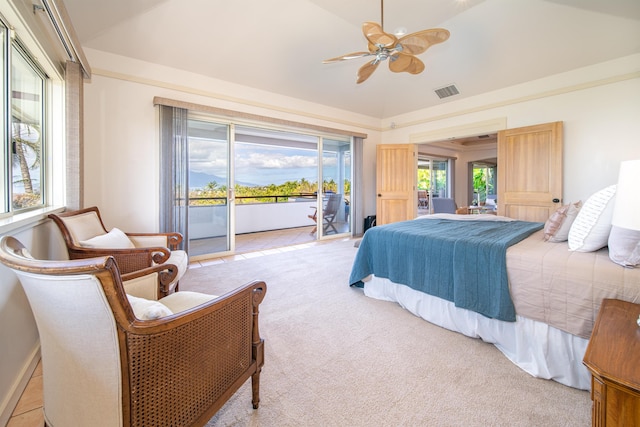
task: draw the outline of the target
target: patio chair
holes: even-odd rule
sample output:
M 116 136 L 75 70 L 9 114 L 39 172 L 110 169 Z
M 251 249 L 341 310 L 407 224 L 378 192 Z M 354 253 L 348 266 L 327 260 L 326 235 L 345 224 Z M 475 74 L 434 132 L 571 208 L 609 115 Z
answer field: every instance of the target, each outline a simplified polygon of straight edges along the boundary
M 339 233 L 335 225 L 340 206 L 342 202 L 342 194 L 330 194 L 325 208 L 323 211 L 323 234 L 329 234 L 329 228 L 335 233 Z
M 34 314 L 40 338 L 43 371 L 44 415 L 46 424 L 52 426 L 203 426 L 246 381 L 251 377 L 253 409 L 259 407 L 259 379 L 264 360 L 264 343 L 258 331 L 258 308 L 266 293 L 265 282 L 254 282 L 240 287 L 220 297 L 185 291 L 172 294 L 157 301 L 144 298 L 145 293 L 133 294 L 125 275 L 121 275 L 116 260 L 110 256 L 88 259 L 61 261 L 34 260 L 23 245 L 13 237 L 5 236 L 0 239 L 0 261 L 16 274 L 24 290 Z
M 84 209 L 49 215 L 61 231 L 67 248 L 69 259 L 80 259 L 111 255 L 115 258 L 122 273 L 129 273 L 156 265 L 167 265 L 171 270 L 175 270 L 176 274 L 170 282 L 164 280 L 161 284 L 163 296 L 178 290 L 180 280 L 188 268 L 188 257 L 185 251 L 176 249 L 183 239 L 181 233 L 125 233 L 115 227 L 108 232 L 101 218 L 99 210 L 96 206 Z
M 333 233 L 338 233 L 335 223 L 342 200 L 342 194 L 328 194 L 326 204 L 323 210 L 323 234 L 329 234 L 329 229 L 333 230 Z M 317 208 L 313 207 L 315 210 L 313 214 L 307 216 L 315 222 L 317 222 Z M 314 227 L 310 234 L 314 234 L 317 230 L 317 227 Z M 344 215 L 348 215 L 346 209 Z

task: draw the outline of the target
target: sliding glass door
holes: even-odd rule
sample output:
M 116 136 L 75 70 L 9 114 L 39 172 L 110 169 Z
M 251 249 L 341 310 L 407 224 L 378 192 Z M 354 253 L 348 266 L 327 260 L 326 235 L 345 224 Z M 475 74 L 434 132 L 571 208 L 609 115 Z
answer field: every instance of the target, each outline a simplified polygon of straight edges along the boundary
M 352 149 L 350 140 L 338 140 L 322 138 L 321 165 L 322 193 L 322 203 L 318 205 L 322 210 L 321 215 L 322 227 L 318 227 L 319 237 L 351 232 L 350 210 L 352 173 Z
M 190 256 L 196 256 L 231 251 L 233 243 L 231 236 L 231 211 L 234 195 L 230 163 L 232 150 L 230 125 L 212 122 L 196 116 L 190 115 L 188 122 L 188 245 Z
M 193 259 L 231 253 L 242 249 L 236 247 L 236 236 L 277 230 L 298 229 L 310 240 L 351 233 L 352 138 L 331 138 L 279 129 L 269 129 L 231 123 L 223 123 L 207 115 L 164 106 L 161 112 L 161 162 L 163 166 L 161 204 L 165 207 L 161 219 L 163 229 L 181 231 L 185 237 L 185 248 Z M 243 244 L 252 238 L 239 240 Z

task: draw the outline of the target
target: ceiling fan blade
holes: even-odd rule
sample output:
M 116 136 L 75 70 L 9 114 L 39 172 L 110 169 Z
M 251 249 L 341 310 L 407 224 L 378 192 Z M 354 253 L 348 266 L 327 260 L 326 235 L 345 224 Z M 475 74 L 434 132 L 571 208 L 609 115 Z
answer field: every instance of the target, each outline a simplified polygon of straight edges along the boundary
M 369 78 L 376 69 L 380 62 L 375 60 L 369 62 L 364 65 L 358 70 L 357 77 L 357 83 L 359 84 L 363 82 Z
M 363 33 L 371 45 L 381 45 L 389 48 L 395 46 L 399 40 L 393 34 L 389 34 L 383 31 L 382 27 L 378 24 L 373 22 L 364 22 L 362 27 Z M 370 46 L 370 51 L 373 51 Z
M 424 71 L 425 67 L 424 63 L 418 58 L 410 54 L 406 54 L 401 52 L 398 52 L 389 58 L 390 60 L 389 65 L 389 69 L 393 72 L 399 73 L 400 72 L 407 72 L 411 74 L 418 74 Z
M 354 52 L 337 57 L 328 59 L 322 61 L 324 64 L 337 62 L 345 60 L 360 58 L 366 56 L 368 56 L 372 54 L 371 52 Z
M 402 52 L 415 55 L 420 54 L 427 50 L 432 45 L 444 42 L 449 38 L 450 33 L 447 29 L 435 28 L 412 33 L 402 37 L 398 40 L 398 44 L 402 45 Z

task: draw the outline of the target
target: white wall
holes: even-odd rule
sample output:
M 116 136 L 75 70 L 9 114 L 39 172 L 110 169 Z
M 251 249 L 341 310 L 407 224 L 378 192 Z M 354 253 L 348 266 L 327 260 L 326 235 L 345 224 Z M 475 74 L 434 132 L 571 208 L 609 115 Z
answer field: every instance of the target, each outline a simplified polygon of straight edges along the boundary
M 132 230 L 153 231 L 158 228 L 158 145 L 156 108 L 152 105 L 154 95 L 272 117 L 367 133 L 364 155 L 364 215 L 375 214 L 375 148 L 378 143 L 426 142 L 420 135 L 445 132 L 449 129 L 465 129 L 487 121 L 502 121 L 505 127 L 512 128 L 555 121 L 564 121 L 564 201 L 584 200 L 593 192 L 616 181 L 620 161 L 640 157 L 640 102 L 640 54 L 462 100 L 451 100 L 439 106 L 379 121 L 372 118 L 216 80 L 103 52 L 86 49 L 94 74 L 92 82 L 85 87 L 85 162 L 86 166 L 85 195 L 86 205 L 100 205 L 107 226 L 117 226 Z M 470 153 L 457 153 L 460 159 L 455 176 L 456 199 L 460 205 L 466 201 L 466 161 L 473 160 Z M 467 136 L 453 131 L 450 136 Z
M 473 124 L 504 118 L 507 129 L 549 122 L 564 121 L 564 202 L 584 200 L 594 192 L 616 182 L 620 161 L 640 158 L 640 54 L 628 57 L 506 89 L 482 96 L 458 101 L 453 100 L 440 106 L 388 119 L 383 126 L 388 128 L 390 122 L 394 122 L 397 128 L 383 132 L 382 141 L 388 143 L 420 142 L 421 135 L 442 134 L 442 130 L 451 129 L 451 137 L 464 136 L 464 129 L 473 128 Z M 456 199 L 459 204 L 466 199 L 466 162 L 470 160 L 469 155 L 459 153 L 460 159 L 456 172 Z M 456 129 L 463 133 L 456 135 Z
M 85 85 L 85 206 L 99 205 L 106 226 L 139 231 L 157 231 L 159 214 L 159 154 L 157 109 L 152 102 L 155 96 L 287 120 L 368 134 L 365 145 L 375 145 L 379 140 L 379 121 L 368 117 L 274 94 L 267 93 L 194 74 L 93 50 L 87 48 L 86 53 L 93 70 L 92 82 Z
M 29 378 L 39 359 L 39 338 L 34 318 L 26 296 L 14 273 L 0 263 L 0 326 L 0 405 L 0 425 L 5 425 Z M 66 248 L 58 230 L 50 220 L 44 220 L 36 224 L 12 230 L 8 233 L 22 242 L 34 257 L 44 259 L 63 259 L 67 257 Z

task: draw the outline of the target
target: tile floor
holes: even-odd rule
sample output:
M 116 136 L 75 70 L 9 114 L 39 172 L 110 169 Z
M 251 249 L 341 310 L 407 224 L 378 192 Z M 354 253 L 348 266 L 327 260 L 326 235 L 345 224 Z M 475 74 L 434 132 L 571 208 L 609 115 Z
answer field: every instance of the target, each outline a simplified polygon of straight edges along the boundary
M 42 367 L 40 362 L 38 364 L 9 421 L 6 427 L 40 427 L 44 426 L 44 418 L 42 410 L 43 402 L 42 373 Z
M 308 247 L 312 245 L 326 243 L 332 240 L 317 241 L 310 232 L 313 227 L 302 227 L 294 229 L 245 234 L 236 237 L 236 254 L 229 256 L 194 262 L 190 264 L 190 268 L 198 268 L 203 266 L 243 259 L 258 257 L 274 253 L 292 251 Z M 44 418 L 42 410 L 43 404 L 42 371 L 41 362 L 36 368 L 11 417 L 6 427 L 44 427 Z M 350 237 L 343 237 L 344 240 Z

